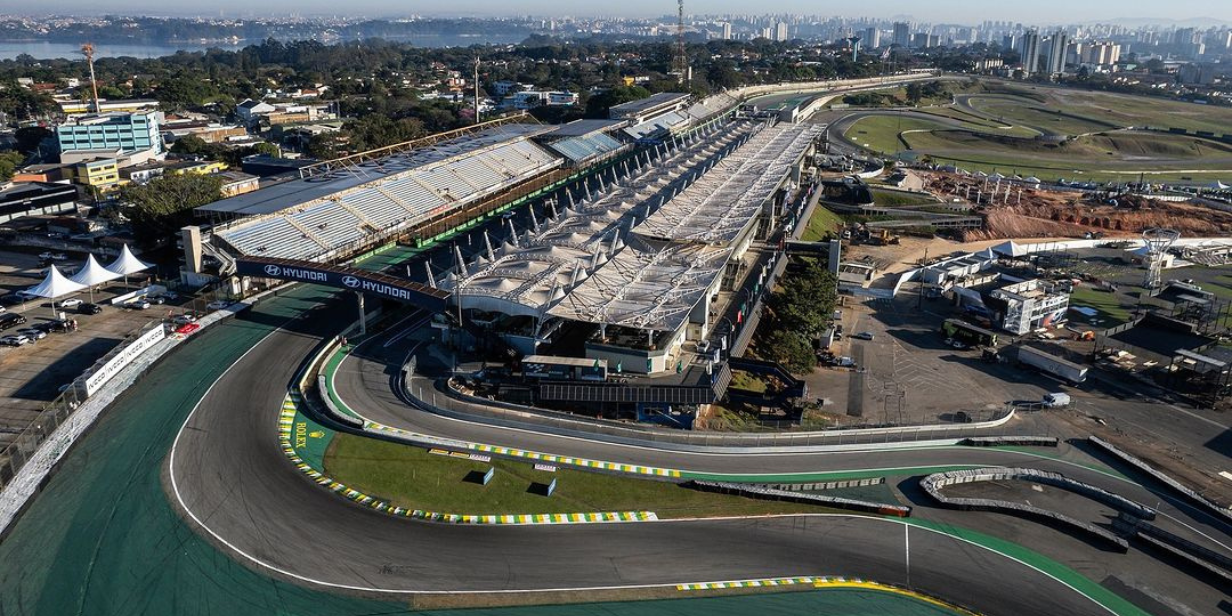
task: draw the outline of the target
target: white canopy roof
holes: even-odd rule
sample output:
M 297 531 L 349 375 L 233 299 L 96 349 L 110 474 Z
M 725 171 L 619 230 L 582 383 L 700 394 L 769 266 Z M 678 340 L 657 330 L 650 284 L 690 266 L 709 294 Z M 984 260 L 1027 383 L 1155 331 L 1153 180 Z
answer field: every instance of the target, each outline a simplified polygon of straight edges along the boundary
M 1026 255 L 1030 253 L 1030 251 L 1024 247 L 1012 241 L 1008 241 L 997 246 L 992 249 L 995 253 L 1005 256 L 1018 257 Z
M 115 261 L 105 268 L 118 276 L 124 276 L 149 269 L 154 266 L 145 263 L 137 259 L 130 251 L 128 245 L 124 245 L 120 255 Z
M 40 297 L 52 299 L 82 290 L 86 287 L 69 279 L 62 274 L 56 266 L 52 265 L 49 269 L 45 279 L 39 284 L 26 291 L 31 294 Z
M 70 280 L 84 286 L 92 286 L 119 278 L 121 275 L 108 270 L 98 263 L 93 254 L 89 255 L 85 266 L 78 272 L 70 278 Z

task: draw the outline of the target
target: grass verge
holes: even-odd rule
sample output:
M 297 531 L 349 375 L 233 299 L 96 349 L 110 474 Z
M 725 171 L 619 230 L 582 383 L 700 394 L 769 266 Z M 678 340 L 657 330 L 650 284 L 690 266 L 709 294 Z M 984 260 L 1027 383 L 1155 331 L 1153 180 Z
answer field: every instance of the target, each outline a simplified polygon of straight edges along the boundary
M 325 457 L 326 474 L 349 487 L 404 508 L 473 515 L 575 513 L 643 510 L 655 512 L 659 518 L 674 518 L 835 512 L 828 508 L 799 504 L 757 500 L 734 496 L 699 492 L 670 483 L 560 468 L 554 473 L 534 470 L 533 464 L 501 460 L 488 463 L 434 454 L 419 448 L 340 433 L 333 440 Z M 493 478 L 487 486 L 466 480 L 473 473 L 481 474 L 491 467 L 496 468 Z M 555 493 L 548 498 L 532 489 L 532 484 L 548 484 L 554 479 L 558 481 Z

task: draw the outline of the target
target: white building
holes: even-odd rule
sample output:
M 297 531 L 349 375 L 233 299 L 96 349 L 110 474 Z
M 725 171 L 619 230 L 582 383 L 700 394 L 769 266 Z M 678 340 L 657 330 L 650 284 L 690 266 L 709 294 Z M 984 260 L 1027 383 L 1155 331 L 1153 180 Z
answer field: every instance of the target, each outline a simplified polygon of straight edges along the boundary
M 1005 303 L 1001 325 L 1003 329 L 1017 335 L 1022 335 L 1039 328 L 1048 326 L 1062 319 L 1068 309 L 1070 296 L 1054 283 L 1037 279 L 1012 284 L 990 292 L 989 297 Z

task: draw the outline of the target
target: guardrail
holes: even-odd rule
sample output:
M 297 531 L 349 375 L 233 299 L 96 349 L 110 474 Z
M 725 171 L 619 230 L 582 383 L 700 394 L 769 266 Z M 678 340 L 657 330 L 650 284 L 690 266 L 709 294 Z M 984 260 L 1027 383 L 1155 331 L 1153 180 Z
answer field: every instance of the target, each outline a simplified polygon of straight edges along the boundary
M 1128 542 L 1121 537 L 1100 527 L 1048 510 L 1015 502 L 987 499 L 953 498 L 942 495 L 941 489 L 948 486 L 985 481 L 1010 481 L 1021 480 L 1044 483 L 1082 494 L 1124 512 L 1130 510 L 1154 517 L 1153 511 L 1136 503 L 1086 484 L 1067 479 L 1058 474 L 1026 469 L 993 468 L 939 473 L 922 478 L 919 483 L 922 489 L 941 505 L 947 508 L 970 511 L 988 511 L 1039 519 L 1050 525 L 1064 526 L 1086 535 L 1123 553 L 1128 551 Z
M 750 434 L 706 433 L 627 426 L 608 421 L 600 422 L 565 416 L 561 413 L 523 407 L 519 410 L 510 409 L 507 402 L 494 407 L 494 401 L 473 397 L 459 398 L 438 390 L 434 381 L 422 378 L 417 379 L 403 367 L 404 394 L 408 402 L 417 407 L 447 417 L 505 427 L 546 431 L 567 436 L 577 436 L 610 442 L 688 451 L 730 451 L 734 449 L 760 448 L 764 451 L 776 448 L 833 447 L 871 445 L 887 445 L 943 441 L 953 445 L 977 432 L 1003 426 L 1015 416 L 1012 409 L 989 421 L 972 423 L 856 428 L 821 431 Z
M 909 517 L 911 513 L 910 507 L 837 497 L 802 493 L 755 485 L 691 480 L 681 485 L 701 491 L 742 496 L 759 499 L 815 505 L 833 508 L 900 517 Z
M 1144 461 L 1118 448 L 1114 445 L 1095 436 L 1090 436 L 1087 441 L 1127 464 L 1145 473 L 1179 493 L 1192 502 L 1213 515 L 1225 524 L 1232 524 L 1232 512 L 1222 507 L 1148 464 Z

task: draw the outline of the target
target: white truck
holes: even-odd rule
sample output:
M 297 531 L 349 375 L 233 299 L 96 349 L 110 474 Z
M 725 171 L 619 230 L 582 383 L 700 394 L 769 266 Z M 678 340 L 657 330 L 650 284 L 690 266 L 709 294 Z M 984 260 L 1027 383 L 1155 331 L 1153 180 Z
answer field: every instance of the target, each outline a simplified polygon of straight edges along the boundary
M 1040 403 L 1046 408 L 1061 408 L 1069 405 L 1071 401 L 1070 394 L 1058 392 L 1059 393 L 1050 393 L 1045 395 Z
M 1088 372 L 1087 367 L 1069 361 L 1063 358 L 1049 354 L 1031 347 L 1024 346 L 1019 348 L 1018 355 L 1018 360 L 1020 364 L 1034 368 L 1040 371 L 1073 384 L 1083 383 L 1086 379 Z

